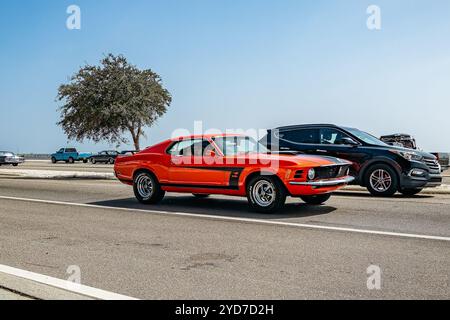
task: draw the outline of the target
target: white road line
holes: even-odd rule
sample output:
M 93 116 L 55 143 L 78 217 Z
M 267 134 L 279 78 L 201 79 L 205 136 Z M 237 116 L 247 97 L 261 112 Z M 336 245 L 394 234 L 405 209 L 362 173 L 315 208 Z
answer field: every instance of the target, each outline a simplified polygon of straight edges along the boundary
M 60 205 L 79 207 L 90 208 L 135 212 L 149 213 L 182 217 L 192 217 L 213 220 L 239 222 L 254 223 L 266 225 L 283 226 L 309 229 L 333 231 L 348 232 L 355 233 L 397 237 L 430 240 L 446 241 L 450 242 L 450 237 L 437 236 L 418 234 L 391 232 L 364 229 L 348 228 L 337 227 L 317 225 L 285 222 L 283 221 L 269 221 L 260 219 L 248 218 L 243 218 L 190 213 L 150 210 L 106 206 L 78 203 L 36 199 L 14 197 L 0 196 L 0 199 L 7 200 L 27 202 Z
M 48 286 L 57 288 L 74 293 L 83 295 L 84 296 L 96 299 L 105 300 L 136 300 L 138 299 L 123 295 L 87 286 L 71 282 L 32 272 L 3 265 L 0 265 L 0 272 L 6 274 L 40 283 Z

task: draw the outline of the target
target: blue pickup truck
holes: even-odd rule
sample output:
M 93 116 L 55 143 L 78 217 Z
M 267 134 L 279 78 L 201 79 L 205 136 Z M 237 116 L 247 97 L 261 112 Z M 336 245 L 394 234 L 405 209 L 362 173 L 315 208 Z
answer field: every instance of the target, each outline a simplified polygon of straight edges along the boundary
M 52 163 L 56 163 L 59 161 L 63 161 L 67 163 L 73 163 L 77 161 L 83 161 L 83 163 L 87 163 L 89 158 L 93 155 L 90 153 L 80 153 L 74 148 L 61 148 L 59 151 L 51 155 L 51 159 Z

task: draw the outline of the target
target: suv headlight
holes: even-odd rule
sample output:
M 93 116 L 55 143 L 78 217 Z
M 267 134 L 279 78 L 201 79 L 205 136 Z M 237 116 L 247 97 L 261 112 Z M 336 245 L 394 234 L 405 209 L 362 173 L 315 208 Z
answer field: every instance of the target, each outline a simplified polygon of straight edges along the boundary
M 394 150 L 390 150 L 390 152 L 394 153 L 400 156 L 409 161 L 420 161 L 424 158 L 421 155 L 415 152 L 406 151 Z

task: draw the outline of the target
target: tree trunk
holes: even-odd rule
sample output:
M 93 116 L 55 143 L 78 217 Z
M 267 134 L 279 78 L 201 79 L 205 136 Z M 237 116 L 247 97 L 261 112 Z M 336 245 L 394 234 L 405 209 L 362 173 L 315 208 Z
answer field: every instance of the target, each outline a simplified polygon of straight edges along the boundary
M 130 127 L 129 129 L 133 140 L 135 150 L 138 151 L 140 151 L 140 138 L 142 131 L 141 132 L 141 127 L 138 128 L 137 133 L 134 127 Z

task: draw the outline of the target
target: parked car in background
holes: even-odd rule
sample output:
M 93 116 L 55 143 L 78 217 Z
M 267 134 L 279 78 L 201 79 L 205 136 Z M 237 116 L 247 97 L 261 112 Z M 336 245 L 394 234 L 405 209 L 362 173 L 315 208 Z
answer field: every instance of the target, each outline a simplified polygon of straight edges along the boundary
M 115 160 L 119 154 L 117 151 L 111 150 L 109 151 L 102 151 L 97 154 L 90 156 L 88 160 L 93 164 L 100 163 L 105 163 L 114 164 L 115 162 Z
M 266 148 L 250 137 L 237 135 L 208 135 L 183 137 L 163 142 L 134 155 L 117 158 L 114 169 L 116 177 L 124 183 L 133 186 L 137 200 L 145 204 L 155 204 L 162 200 L 166 192 L 192 193 L 195 197 L 203 198 L 213 194 L 247 197 L 251 208 L 256 211 L 266 213 L 274 212 L 283 207 L 287 196 L 298 197 L 307 203 L 315 205 L 322 204 L 330 198 L 332 192 L 345 186 L 354 179 L 349 173 L 350 162 L 336 158 L 305 155 L 301 156 L 288 156 L 270 154 Z
M 403 147 L 416 150 L 417 148 L 416 140 L 410 135 L 406 134 L 394 134 L 392 135 L 386 135 L 381 137 L 380 140 L 390 145 Z
M 122 156 L 133 155 L 139 152 L 140 151 L 132 150 L 123 150 L 125 151 L 121 151 L 119 155 Z
M 367 188 L 372 195 L 379 196 L 391 196 L 398 191 L 405 195 L 413 195 L 419 193 L 423 188 L 440 186 L 442 182 L 441 167 L 434 155 L 416 150 L 389 145 L 370 134 L 354 128 L 341 127 L 329 124 L 313 124 L 283 127 L 268 131 L 268 135 L 261 140 L 271 151 L 278 152 L 313 154 L 336 157 L 348 160 L 353 163 L 351 172 L 356 178 L 355 183 Z
M 82 161 L 83 163 L 87 163 L 92 154 L 90 153 L 79 153 L 76 148 L 61 148 L 59 151 L 51 155 L 51 159 L 52 163 L 56 163 L 60 161 L 63 161 L 67 163 L 73 163 L 77 161 Z
M 17 166 L 22 163 L 24 162 L 24 158 L 16 155 L 12 152 L 4 151 L 0 151 L 0 166 L 3 165 L 8 165 Z

